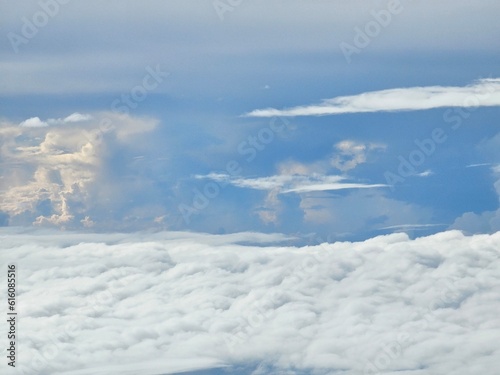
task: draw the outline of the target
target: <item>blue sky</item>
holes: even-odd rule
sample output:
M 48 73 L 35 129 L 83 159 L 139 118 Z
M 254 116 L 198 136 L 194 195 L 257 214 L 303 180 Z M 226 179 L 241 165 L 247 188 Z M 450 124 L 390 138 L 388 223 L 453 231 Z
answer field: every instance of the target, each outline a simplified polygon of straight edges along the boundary
M 469 1 L 416 2 L 374 2 L 292 1 L 193 2 L 55 2 L 2 5 L 1 34 L 5 36 L 1 48 L 2 83 L 0 87 L 1 144 L 0 225 L 48 227 L 97 231 L 184 230 L 220 233 L 251 231 L 306 235 L 314 233 L 328 239 L 361 239 L 404 229 L 412 235 L 428 234 L 451 228 L 471 233 L 497 231 L 500 227 L 499 198 L 500 137 L 498 132 L 500 27 L 496 19 L 500 6 L 492 0 L 472 5 Z M 412 157 L 417 165 L 404 177 L 397 169 Z M 433 134 L 441 141 L 428 144 L 428 154 L 422 154 L 417 143 L 432 140 Z M 333 114 L 323 115 L 307 106 L 334 107 Z

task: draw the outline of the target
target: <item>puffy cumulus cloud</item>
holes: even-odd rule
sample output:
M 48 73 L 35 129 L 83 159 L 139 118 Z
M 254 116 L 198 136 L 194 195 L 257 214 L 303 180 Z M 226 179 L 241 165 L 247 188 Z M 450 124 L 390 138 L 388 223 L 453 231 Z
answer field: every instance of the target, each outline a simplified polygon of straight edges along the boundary
M 295 160 L 287 160 L 282 162 L 277 165 L 277 169 L 280 175 L 295 175 L 330 174 L 334 168 L 344 173 L 355 168 L 359 165 L 367 162 L 379 152 L 385 151 L 387 147 L 385 144 L 371 142 L 359 141 L 351 139 L 345 139 L 333 145 L 332 152 L 320 159 L 307 163 L 299 162 Z
M 361 242 L 317 243 L 306 247 L 291 247 L 272 242 L 285 239 L 281 236 L 246 233 L 222 236 L 182 233 L 85 235 L 81 234 L 19 233 L 3 229 L 0 233 L 2 244 L 0 256 L 18 266 L 18 310 L 22 339 L 17 348 L 20 361 L 16 373 L 61 375 L 120 374 L 164 374 L 226 365 L 219 373 L 265 374 L 270 373 L 319 374 L 436 373 L 466 375 L 479 371 L 483 374 L 495 374 L 500 360 L 498 341 L 500 330 L 498 287 L 500 283 L 500 233 L 467 237 L 455 230 L 413 240 L 401 233 L 377 237 Z M 267 246 L 242 244 L 253 238 L 271 242 Z
M 41 120 L 40 119 L 39 117 L 34 117 L 23 121 L 19 124 L 19 126 L 24 127 L 35 127 L 33 128 L 40 127 L 44 127 L 48 126 L 48 123 Z
M 0 211 L 9 216 L 11 223 L 16 224 L 54 225 L 67 227 L 82 226 L 88 227 L 93 226 L 94 222 L 87 212 L 106 202 L 99 202 L 97 186 L 107 178 L 104 172 L 112 167 L 108 158 L 116 149 L 136 147 L 135 138 L 140 134 L 153 130 L 157 123 L 155 119 L 138 118 L 112 113 L 98 113 L 92 116 L 87 114 L 74 113 L 64 118 L 42 121 L 37 117 L 26 120 L 17 126 L 11 123 L 2 123 L 0 129 L 0 163 L 2 171 L 0 182 Z M 69 124 L 72 126 L 58 126 Z
M 88 121 L 92 119 L 92 116 L 88 114 L 73 113 L 65 118 L 51 119 L 45 120 L 47 121 L 43 121 L 38 117 L 34 117 L 23 121 L 18 125 L 21 127 L 37 128 L 38 127 L 45 127 L 53 125 L 61 125 L 69 123 L 76 123 Z
M 336 152 L 335 153 L 331 160 L 331 165 L 343 172 L 346 172 L 367 161 L 367 154 L 372 151 L 379 150 L 383 150 L 387 147 L 385 145 L 370 143 L 362 143 L 350 140 L 345 140 L 338 143 L 334 146 Z
M 351 113 L 378 112 L 411 111 L 447 107 L 467 107 L 500 106 L 500 78 L 491 78 L 487 79 L 481 79 L 465 87 L 449 87 L 437 86 L 400 88 L 369 92 L 351 96 L 343 96 L 325 100 L 318 105 L 300 106 L 281 110 L 272 108 L 255 110 L 245 115 L 251 117 L 296 116 L 315 116 Z
M 500 210 L 496 210 L 494 211 L 487 211 L 479 213 L 469 212 L 464 213 L 460 217 L 456 218 L 454 222 L 450 227 L 450 228 L 463 230 L 468 233 L 485 233 L 490 232 L 494 230 L 500 230 Z
M 271 189 L 268 193 L 262 205 L 257 207 L 255 210 L 261 221 L 266 224 L 277 224 L 279 221 L 279 217 L 283 209 L 283 204 L 279 198 L 279 189 Z

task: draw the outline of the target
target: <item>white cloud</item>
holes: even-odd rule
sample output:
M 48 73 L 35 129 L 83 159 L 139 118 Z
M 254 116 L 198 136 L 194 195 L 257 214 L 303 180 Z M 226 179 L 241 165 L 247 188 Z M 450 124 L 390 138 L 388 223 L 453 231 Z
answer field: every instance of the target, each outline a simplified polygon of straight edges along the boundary
M 21 127 L 36 128 L 57 125 L 61 125 L 69 123 L 76 123 L 88 121 L 92 119 L 92 116 L 88 114 L 73 113 L 65 118 L 51 119 L 45 120 L 47 121 L 43 121 L 38 117 L 33 117 L 23 121 L 18 125 Z
M 272 108 L 255 110 L 244 115 L 249 117 L 298 116 L 316 116 L 342 114 L 348 113 L 408 111 L 422 110 L 445 107 L 467 107 L 500 106 L 500 78 L 491 78 L 489 79 L 481 79 L 470 85 L 464 87 L 436 86 L 401 88 L 369 92 L 351 96 L 342 96 L 331 99 L 327 99 L 316 105 L 300 106 L 281 110 Z
M 278 190 L 280 194 L 291 193 L 302 193 L 320 191 L 329 191 L 347 189 L 360 189 L 369 188 L 388 187 L 384 184 L 372 184 L 354 183 L 342 182 L 348 178 L 343 176 L 333 175 L 326 175 L 314 174 L 309 176 L 301 175 L 277 175 L 265 177 L 253 178 L 249 178 L 231 177 L 230 175 L 217 173 L 211 173 L 207 175 L 198 175 L 194 177 L 201 179 L 206 178 L 223 183 L 228 183 L 234 186 L 242 188 L 248 188 L 258 190 Z
M 302 247 L 241 245 L 236 243 L 267 235 L 248 233 L 220 236 L 186 233 L 95 234 L 25 233 L 4 228 L 0 233 L 0 257 L 18 265 L 19 328 L 23 339 L 18 344 L 19 372 L 30 374 L 86 375 L 95 374 L 164 374 L 225 365 L 230 367 L 257 366 L 262 373 L 282 373 L 291 369 L 325 375 L 340 371 L 347 375 L 383 373 L 440 373 L 468 375 L 480 369 L 485 374 L 495 374 L 500 357 L 498 342 L 500 331 L 498 288 L 500 281 L 500 233 L 466 237 L 456 230 L 412 240 L 400 233 L 355 243 L 345 242 Z
M 416 176 L 421 177 L 428 177 L 435 174 L 434 173 L 432 170 L 426 170 L 422 172 L 416 174 Z
M 367 160 L 367 154 L 372 151 L 386 149 L 385 145 L 369 143 L 362 143 L 350 140 L 345 140 L 338 143 L 334 146 L 336 151 L 330 162 L 332 166 L 343 172 L 353 169 L 357 166 L 366 162 Z
M 69 123 L 75 122 L 79 122 L 88 121 L 92 119 L 92 116 L 87 114 L 74 113 L 63 119 L 65 120 L 62 120 L 66 123 L 71 122 Z
M 8 214 L 14 225 L 26 225 L 32 223 L 36 225 L 79 226 L 92 227 L 95 223 L 86 212 L 92 207 L 100 207 L 103 202 L 99 198 L 102 193 L 106 174 L 104 170 L 108 167 L 105 158 L 117 145 L 134 147 L 138 135 L 153 130 L 158 121 L 153 119 L 131 117 L 112 113 L 98 113 L 93 116 L 86 114 L 74 113 L 64 118 L 43 120 L 36 117 L 24 121 L 18 126 L 7 123 L 0 124 L 0 163 L 3 179 L 0 180 L 0 211 Z M 72 126 L 56 126 L 70 123 Z M 120 186 L 117 190 L 123 190 L 123 182 Z
M 470 164 L 465 167 L 467 168 L 473 168 L 487 166 L 491 166 L 491 163 L 478 163 L 474 164 Z
M 38 117 L 34 117 L 23 121 L 18 125 L 21 127 L 27 127 L 31 128 L 46 127 L 48 126 L 48 123 L 43 121 Z

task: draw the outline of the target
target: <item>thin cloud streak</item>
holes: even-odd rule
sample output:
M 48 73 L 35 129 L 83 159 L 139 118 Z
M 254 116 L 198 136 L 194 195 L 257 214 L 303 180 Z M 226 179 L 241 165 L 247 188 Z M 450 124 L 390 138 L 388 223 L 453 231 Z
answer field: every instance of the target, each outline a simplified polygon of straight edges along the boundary
M 490 166 L 493 164 L 491 163 L 479 163 L 477 164 L 471 164 L 466 166 L 466 168 L 473 168 L 486 166 Z
M 446 226 L 449 224 L 399 224 L 401 225 L 396 225 L 383 227 L 378 229 L 379 230 L 423 230 L 429 228 L 442 226 Z
M 257 109 L 243 115 L 245 117 L 268 117 L 279 116 L 283 117 L 304 116 L 318 116 L 354 113 L 407 111 L 424 110 L 445 107 L 469 107 L 500 106 L 500 78 L 479 79 L 472 84 L 464 87 L 446 86 L 436 86 L 401 88 L 383 90 L 370 92 L 349 96 L 341 96 L 324 100 L 319 104 L 293 107 L 280 110 L 275 108 Z
M 344 181 L 347 177 L 335 175 L 325 175 L 313 174 L 312 176 L 296 175 L 278 175 L 266 177 L 253 178 L 233 178 L 229 175 L 225 174 L 212 173 L 207 175 L 196 175 L 195 178 L 200 179 L 210 179 L 222 183 L 231 185 L 242 188 L 248 188 L 258 190 L 278 190 L 280 194 L 291 193 L 302 193 L 320 191 L 327 191 L 349 189 L 373 188 L 386 187 L 389 185 L 379 184 L 348 183 Z

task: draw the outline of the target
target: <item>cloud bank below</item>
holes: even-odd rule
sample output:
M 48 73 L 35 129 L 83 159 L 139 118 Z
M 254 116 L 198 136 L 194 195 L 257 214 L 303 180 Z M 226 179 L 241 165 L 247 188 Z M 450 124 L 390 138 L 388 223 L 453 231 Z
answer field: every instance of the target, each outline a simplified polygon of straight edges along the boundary
M 218 236 L 168 232 L 156 234 L 102 234 L 97 236 L 46 232 L 25 233 L 5 228 L 0 231 L 2 246 L 0 257 L 18 265 L 19 273 L 19 311 L 23 342 L 19 345 L 20 373 L 65 375 L 122 374 L 124 369 L 141 371 L 144 375 L 162 374 L 226 365 L 225 374 L 240 366 L 257 365 L 249 374 L 283 373 L 286 369 L 302 374 L 374 374 L 379 372 L 404 374 L 445 373 L 463 375 L 478 372 L 495 373 L 500 357 L 498 342 L 500 331 L 498 288 L 500 281 L 500 234 L 465 236 L 456 230 L 412 240 L 402 233 L 376 237 L 363 242 L 322 243 L 298 248 L 280 245 L 283 236 L 261 236 L 267 245 L 244 245 L 249 233 Z
M 500 78 L 489 78 L 479 80 L 465 87 L 439 86 L 400 88 L 368 92 L 356 95 L 338 97 L 324 100 L 319 104 L 294 107 L 280 110 L 274 108 L 258 109 L 243 115 L 247 117 L 268 117 L 279 116 L 283 117 L 304 116 L 317 116 L 353 113 L 406 111 L 425 110 L 446 107 L 477 107 L 500 106 Z

